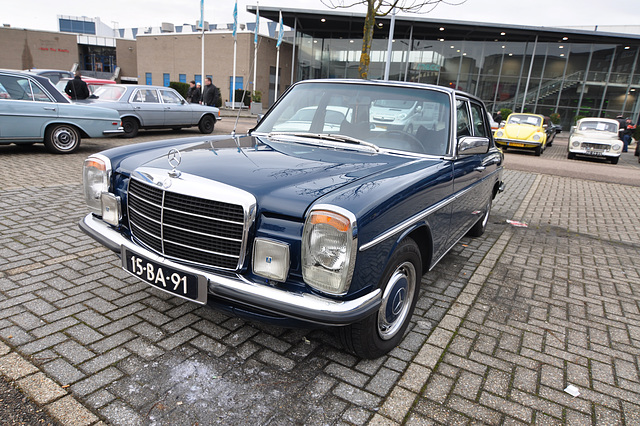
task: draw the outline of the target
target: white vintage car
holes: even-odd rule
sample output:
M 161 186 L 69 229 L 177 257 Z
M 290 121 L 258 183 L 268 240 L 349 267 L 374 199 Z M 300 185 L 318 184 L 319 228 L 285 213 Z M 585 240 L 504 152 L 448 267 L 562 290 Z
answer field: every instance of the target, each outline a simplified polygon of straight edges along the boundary
M 576 156 L 602 157 L 607 159 L 613 164 L 617 164 L 621 154 L 622 146 L 622 142 L 619 138 L 618 133 L 619 124 L 615 119 L 597 118 L 583 118 L 577 122 L 577 124 L 572 130 L 569 140 L 567 158 L 572 160 Z

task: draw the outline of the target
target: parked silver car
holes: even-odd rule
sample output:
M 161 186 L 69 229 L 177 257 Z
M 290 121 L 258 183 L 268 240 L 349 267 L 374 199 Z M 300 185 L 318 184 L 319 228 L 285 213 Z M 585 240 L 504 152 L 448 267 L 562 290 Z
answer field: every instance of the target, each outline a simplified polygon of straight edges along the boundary
M 0 144 L 14 143 L 19 144 L 30 144 L 42 141 L 50 152 L 60 154 L 73 152 L 79 147 L 82 137 L 106 137 L 123 133 L 119 115 L 112 110 L 72 104 L 67 97 L 57 90 L 48 78 L 38 75 L 18 71 L 0 70 Z
M 120 115 L 124 129 L 124 137 L 134 138 L 140 129 L 169 128 L 176 130 L 187 127 L 197 126 L 202 134 L 209 134 L 213 131 L 216 121 L 220 119 L 219 108 L 189 103 L 175 90 L 168 87 L 141 85 L 130 85 L 110 84 L 98 88 L 90 99 L 81 101 L 97 106 L 115 109 Z

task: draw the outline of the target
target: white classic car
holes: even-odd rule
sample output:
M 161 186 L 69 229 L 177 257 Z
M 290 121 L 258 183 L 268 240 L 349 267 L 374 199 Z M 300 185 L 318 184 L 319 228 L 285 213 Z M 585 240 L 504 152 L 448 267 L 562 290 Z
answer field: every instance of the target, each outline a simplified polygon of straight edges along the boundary
M 621 155 L 622 143 L 618 136 L 619 123 L 615 119 L 597 118 L 583 118 L 577 122 L 577 124 L 572 130 L 569 140 L 567 158 L 572 160 L 576 156 L 602 157 L 607 159 L 613 164 L 617 164 Z

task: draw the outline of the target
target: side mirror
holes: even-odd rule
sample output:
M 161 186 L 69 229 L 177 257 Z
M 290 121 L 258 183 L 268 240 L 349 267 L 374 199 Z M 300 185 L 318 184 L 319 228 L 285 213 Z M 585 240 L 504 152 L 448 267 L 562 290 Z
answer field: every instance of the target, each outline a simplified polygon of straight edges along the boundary
M 262 119 L 264 116 L 264 114 L 257 114 L 257 123 L 259 123 Z
M 504 120 L 500 122 L 499 126 L 500 128 L 504 128 L 506 124 L 506 120 L 505 122 Z
M 181 101 L 182 106 L 183 105 L 187 102 L 183 99 Z
M 458 139 L 458 155 L 466 155 L 483 154 L 488 152 L 489 148 L 490 142 L 489 138 L 484 137 L 466 136 Z

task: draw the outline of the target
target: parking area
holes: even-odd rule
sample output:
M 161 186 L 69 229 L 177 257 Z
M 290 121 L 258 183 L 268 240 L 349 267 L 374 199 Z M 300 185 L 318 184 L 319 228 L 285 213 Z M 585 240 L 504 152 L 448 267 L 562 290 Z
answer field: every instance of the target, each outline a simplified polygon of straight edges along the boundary
M 385 357 L 362 361 L 343 351 L 333 332 L 322 330 L 293 330 L 243 321 L 156 291 L 120 270 L 117 257 L 81 232 L 76 223 L 87 211 L 82 197 L 81 164 L 87 155 L 112 146 L 170 137 L 199 136 L 197 130 L 150 131 L 135 139 L 86 139 L 77 154 L 62 156 L 49 155 L 42 146 L 0 146 L 0 372 L 42 408 L 53 422 L 62 424 L 165 425 L 223 424 L 243 425 L 336 424 L 577 424 L 640 425 L 640 229 L 637 212 L 640 201 L 640 164 L 630 151 L 615 165 L 566 158 L 566 139 L 560 138 L 541 157 L 515 152 L 506 153 L 506 191 L 496 197 L 486 234 L 479 239 L 463 238 L 422 281 L 422 292 L 409 331 L 401 345 Z M 226 116 L 214 133 L 229 133 L 235 119 Z M 255 119 L 242 117 L 238 131 L 252 127 Z M 570 384 L 578 390 L 578 397 L 565 391 Z

